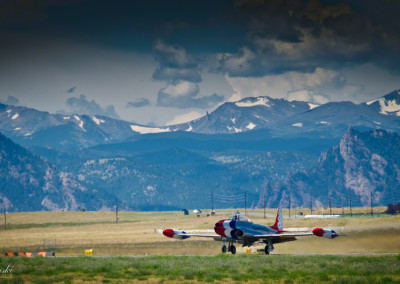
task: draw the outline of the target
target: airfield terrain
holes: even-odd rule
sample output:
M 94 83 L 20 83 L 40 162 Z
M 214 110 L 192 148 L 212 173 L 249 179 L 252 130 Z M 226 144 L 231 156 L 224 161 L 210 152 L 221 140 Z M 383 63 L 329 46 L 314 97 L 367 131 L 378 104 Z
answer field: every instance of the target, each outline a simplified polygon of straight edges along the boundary
M 340 234 L 348 235 L 331 240 L 313 236 L 298 238 L 298 241 L 275 245 L 275 251 L 270 255 L 246 255 L 246 250 L 237 245 L 237 255 L 222 255 L 220 251 L 221 243 L 210 240 L 192 238 L 183 241 L 167 238 L 160 234 L 160 229 L 169 228 L 192 230 L 198 229 L 202 230 L 211 229 L 218 220 L 228 217 L 233 210 L 217 210 L 217 216 L 207 216 L 205 212 L 198 217 L 194 214 L 185 217 L 182 212 L 119 212 L 119 220 L 116 224 L 115 212 L 40 212 L 7 214 L 7 230 L 0 229 L 0 251 L 3 256 L 5 252 L 22 252 L 55 251 L 56 255 L 65 257 L 36 258 L 0 257 L 0 270 L 10 266 L 14 272 L 0 274 L 0 282 L 20 283 L 24 282 L 37 283 L 127 282 L 142 281 L 154 283 L 208 282 L 245 281 L 249 283 L 270 282 L 290 283 L 329 282 L 353 283 L 354 282 L 387 283 L 400 281 L 400 216 L 378 215 L 365 215 L 332 219 L 306 219 L 297 215 L 289 217 L 285 211 L 284 228 L 299 228 L 303 229 L 316 227 L 333 228 Z M 269 209 L 265 220 L 262 210 L 248 210 L 248 216 L 257 224 L 272 225 L 275 219 L 276 209 Z M 95 257 L 84 257 L 84 249 L 93 249 Z M 368 208 L 353 209 L 353 213 L 368 213 Z M 385 208 L 374 208 L 378 212 Z M 5 222 L 2 214 L 0 222 Z M 333 209 L 335 214 L 340 209 Z
M 55 251 L 57 255 L 83 255 L 85 249 L 93 249 L 95 255 L 215 255 L 220 253 L 221 243 L 209 239 L 197 238 L 191 238 L 183 241 L 167 238 L 159 233 L 160 229 L 170 228 L 187 230 L 206 229 L 213 229 L 215 223 L 219 220 L 228 217 L 233 210 L 220 210 L 216 216 L 208 216 L 205 212 L 198 217 L 194 214 L 184 216 L 182 212 L 119 212 L 119 220 L 116 224 L 115 212 L 40 212 L 7 214 L 8 230 L 0 230 L 0 253 L 11 251 L 33 251 L 50 250 Z M 291 228 L 311 229 L 315 227 L 331 228 L 336 230 L 339 234 L 347 234 L 345 238 L 330 239 L 320 238 L 314 236 L 304 237 L 299 237 L 298 241 L 285 243 L 276 245 L 273 254 L 331 254 L 400 253 L 400 216 L 381 215 L 354 217 L 346 217 L 335 219 L 306 219 L 302 217 L 292 215 L 289 221 L 285 210 L 284 229 Z M 267 210 L 268 219 L 264 219 L 261 210 L 248 212 L 248 216 L 256 223 L 267 225 L 273 225 L 275 217 L 276 209 Z M 364 208 L 353 209 L 353 213 L 367 213 Z M 238 246 L 238 253 L 245 253 L 245 249 Z M 3 220 L 4 216 L 1 216 L 0 225 Z

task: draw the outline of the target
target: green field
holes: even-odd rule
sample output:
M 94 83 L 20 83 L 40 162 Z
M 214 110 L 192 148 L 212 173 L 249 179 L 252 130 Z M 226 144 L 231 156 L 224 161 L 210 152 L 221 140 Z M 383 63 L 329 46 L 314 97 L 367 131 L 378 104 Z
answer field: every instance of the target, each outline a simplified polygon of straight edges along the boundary
M 87 282 L 118 283 L 138 281 L 156 283 L 229 282 L 267 283 L 271 282 L 280 283 L 400 283 L 400 255 L 370 256 L 361 256 L 317 255 L 311 256 L 275 255 L 267 257 L 256 255 L 218 255 L 205 257 L 195 256 L 162 256 L 140 257 L 79 257 L 57 258 L 0 258 L 0 268 L 6 268 L 9 264 L 13 272 L 0 276 L 0 281 L 6 283 L 22 283 L 28 281 L 32 283 L 78 283 Z

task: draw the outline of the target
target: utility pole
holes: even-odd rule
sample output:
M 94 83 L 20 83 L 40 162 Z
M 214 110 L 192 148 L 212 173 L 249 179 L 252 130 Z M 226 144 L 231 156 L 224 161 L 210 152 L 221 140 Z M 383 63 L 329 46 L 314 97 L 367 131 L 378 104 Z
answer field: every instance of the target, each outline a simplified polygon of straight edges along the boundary
M 266 193 L 264 189 L 263 200 L 264 206 L 263 204 L 264 210 L 264 219 L 266 219 Z
M 289 221 L 290 219 L 290 215 L 291 203 L 291 199 L 289 194 L 288 198 L 289 196 Z
M 310 206 L 310 210 L 311 214 L 310 212 L 311 216 L 313 214 L 312 211 L 312 196 L 311 199 Z
M 351 193 L 349 193 L 349 200 L 350 214 L 351 218 L 352 216 L 352 208 L 351 197 Z
M 5 204 L 4 207 L 4 230 L 8 229 L 7 228 L 6 213 L 7 215 Z
M 371 212 L 371 216 L 373 216 L 373 205 L 372 201 L 373 193 L 371 190 L 370 196 L 370 200 Z
M 343 198 L 341 198 L 342 200 L 342 216 L 344 216 L 344 198 L 343 193 L 341 197 Z
M 329 193 L 329 205 L 330 211 L 330 215 L 332 215 L 331 204 L 331 196 Z
M 118 223 L 118 198 L 116 198 L 116 223 Z
M 213 189 L 211 192 L 211 197 L 212 209 L 212 213 L 214 210 L 214 204 L 213 193 Z
M 245 215 L 247 215 L 247 191 L 245 191 Z

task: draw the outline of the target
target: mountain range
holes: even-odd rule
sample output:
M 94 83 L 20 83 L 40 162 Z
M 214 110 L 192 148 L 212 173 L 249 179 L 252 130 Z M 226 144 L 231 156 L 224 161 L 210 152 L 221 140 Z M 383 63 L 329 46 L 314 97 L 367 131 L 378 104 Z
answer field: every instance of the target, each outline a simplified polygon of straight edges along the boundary
M 395 188 L 399 188 L 400 174 L 399 138 L 400 122 L 400 91 L 395 91 L 375 100 L 361 104 L 346 102 L 333 102 L 318 106 L 305 102 L 289 101 L 267 97 L 248 98 L 235 102 L 224 103 L 214 111 L 196 120 L 181 124 L 162 127 L 150 127 L 97 115 L 70 115 L 52 114 L 24 107 L 0 105 L 0 133 L 1 158 L 0 165 L 0 201 L 10 211 L 53 210 L 76 210 L 81 207 L 91 210 L 111 210 L 116 196 L 121 200 L 121 208 L 128 210 L 167 210 L 185 207 L 198 208 L 209 208 L 212 193 L 217 207 L 244 207 L 244 191 L 250 206 L 259 206 L 263 203 L 262 196 L 266 190 L 268 206 L 286 206 L 290 194 L 293 206 L 327 206 L 328 198 L 338 207 L 352 194 L 354 205 L 367 205 L 372 200 L 376 204 L 387 204 Z
M 53 114 L 24 107 L 0 104 L 0 132 L 26 147 L 44 147 L 50 149 L 61 150 L 82 149 L 103 144 L 109 144 L 135 139 L 142 135 L 165 133 L 184 132 L 207 134 L 227 134 L 260 131 L 264 137 L 273 138 L 296 138 L 300 137 L 317 138 L 333 138 L 340 139 L 349 127 L 357 127 L 361 129 L 385 129 L 393 131 L 400 131 L 400 90 L 396 90 L 376 100 L 360 104 L 355 104 L 351 102 L 332 102 L 320 106 L 298 101 L 289 101 L 282 99 L 275 99 L 268 97 L 246 98 L 236 102 L 226 102 L 210 113 L 198 119 L 186 123 L 161 127 L 150 127 L 110 118 L 104 116 L 84 115 L 69 115 Z

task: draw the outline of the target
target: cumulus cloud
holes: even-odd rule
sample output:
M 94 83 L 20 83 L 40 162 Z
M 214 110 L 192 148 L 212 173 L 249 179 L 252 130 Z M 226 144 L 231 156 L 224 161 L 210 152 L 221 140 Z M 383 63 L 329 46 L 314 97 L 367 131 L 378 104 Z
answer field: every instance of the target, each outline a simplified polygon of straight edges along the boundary
M 13 96 L 8 96 L 6 100 L 1 100 L 1 102 L 7 105 L 14 105 L 14 106 L 19 104 L 19 99 Z
M 155 43 L 153 48 L 156 53 L 156 58 L 162 66 L 167 66 L 173 68 L 186 68 L 195 67 L 196 65 L 195 61 L 189 56 L 184 48 L 178 46 L 174 46 L 166 44 L 162 40 L 157 40 Z
M 273 98 L 284 98 L 290 100 L 300 100 L 320 104 L 335 100 L 345 99 L 345 97 L 338 95 L 338 92 L 345 89 L 348 84 L 341 73 L 336 71 L 321 68 L 317 68 L 314 72 L 305 73 L 296 71 L 287 72 L 283 74 L 275 75 L 267 75 L 259 78 L 247 77 L 232 77 L 226 76 L 226 79 L 234 90 L 234 93 L 231 98 L 235 100 L 250 96 L 269 96 Z
M 141 108 L 141 107 L 150 106 L 151 104 L 149 100 L 145 98 L 141 98 L 139 99 L 138 99 L 134 102 L 128 102 L 126 107 Z
M 185 49 L 181 47 L 166 44 L 162 41 L 156 41 L 153 48 L 156 53 L 156 59 L 160 65 L 153 74 L 153 80 L 166 81 L 167 85 L 159 90 L 157 98 L 157 105 L 165 107 L 186 108 L 198 108 L 205 109 L 214 106 L 224 100 L 224 97 L 215 93 L 208 96 L 199 96 L 200 91 L 198 83 L 202 81 L 202 78 L 199 72 L 200 68 L 194 59 L 188 55 Z
M 119 115 L 117 114 L 113 105 L 110 105 L 104 108 L 97 103 L 93 100 L 89 101 L 83 94 L 78 97 L 71 97 L 66 100 L 66 104 L 70 111 L 61 111 L 59 112 L 69 114 L 73 113 L 91 115 L 102 115 L 114 118 L 119 118 Z
M 198 96 L 199 92 L 199 88 L 197 84 L 185 81 L 178 81 L 180 82 L 167 84 L 167 86 L 163 88 L 158 92 L 157 103 L 158 106 L 168 107 L 185 108 L 201 108 L 205 109 L 215 105 L 222 101 L 223 101 L 224 97 L 215 93 L 209 96 Z

